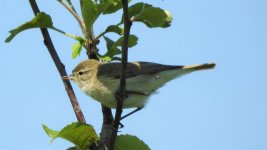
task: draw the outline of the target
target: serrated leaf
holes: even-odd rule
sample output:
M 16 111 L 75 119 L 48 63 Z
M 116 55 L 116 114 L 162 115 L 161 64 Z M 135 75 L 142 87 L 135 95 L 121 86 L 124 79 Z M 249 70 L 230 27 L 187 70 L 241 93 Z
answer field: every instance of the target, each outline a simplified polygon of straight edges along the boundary
M 172 17 L 169 11 L 165 10 L 162 9 L 157 7 L 153 7 L 152 5 L 140 2 L 141 3 L 137 3 L 129 7 L 129 17 L 131 20 L 144 23 L 145 25 L 151 28 L 158 27 L 163 27 L 161 28 L 169 27 L 172 20 Z M 123 18 L 122 17 L 121 23 L 123 22 Z
M 98 9 L 98 7 L 96 3 L 94 1 L 90 0 L 83 0 L 83 4 L 81 10 L 82 8 L 82 14 L 87 30 L 88 28 L 89 32 L 97 18 L 99 17 L 100 13 Z
M 50 129 L 46 126 L 43 125 L 44 129 L 48 135 L 52 135 L 51 138 L 52 138 L 51 141 L 59 137 L 69 141 L 76 145 L 78 149 L 84 150 L 88 149 L 91 145 L 97 141 L 98 137 L 94 129 L 91 125 L 80 123 L 76 122 L 78 123 L 73 123 L 65 127 L 60 131 L 59 131 L 57 135 L 55 135 L 55 131 L 51 129 Z M 50 131 L 53 131 L 51 134 Z
M 145 3 L 140 2 L 135 4 L 131 6 L 130 6 L 128 10 L 129 18 L 133 18 L 131 17 L 135 16 L 139 14 L 144 10 L 148 8 L 153 7 L 152 5 Z
M 118 136 L 117 136 L 115 144 L 114 150 L 150 150 L 150 148 L 141 140 L 135 136 L 129 135 L 120 135 Z
M 80 55 L 82 49 L 82 45 L 79 41 L 78 43 L 74 43 L 72 46 L 72 58 L 74 59 L 79 55 Z
M 9 42 L 19 33 L 25 30 L 33 28 L 49 28 L 53 27 L 53 23 L 51 17 L 47 14 L 43 12 L 41 12 L 37 14 L 32 20 L 25 23 L 21 25 L 15 29 L 14 29 L 10 31 L 8 32 L 10 32 L 10 36 L 7 38 L 6 38 L 5 42 Z
M 49 128 L 45 125 L 43 124 L 42 126 L 48 136 L 53 139 L 57 137 L 59 133 L 58 131 L 53 130 Z
M 109 25 L 105 31 L 106 33 L 111 32 L 118 33 L 116 34 L 122 35 L 124 31 L 124 30 L 117 25 L 110 25 L 110 27 Z
M 92 0 L 83 0 L 82 11 L 82 15 L 87 29 L 90 30 L 92 27 L 94 23 L 102 12 L 103 14 L 107 11 L 112 11 L 112 13 L 118 9 L 119 3 L 121 3 L 120 0 L 101 0 L 99 4 Z M 115 8 L 112 7 L 114 6 Z
M 113 13 L 122 8 L 121 1 L 119 0 L 100 0 L 100 2 L 99 4 L 92 0 L 81 0 L 83 1 L 82 10 L 82 15 L 87 29 L 89 32 L 94 23 L 97 19 L 101 13 L 106 14 L 108 14 Z M 129 2 L 132 0 L 128 0 Z
M 139 14 L 144 10 L 148 8 L 152 7 L 152 5 L 141 2 L 137 3 L 133 5 L 131 5 L 128 9 L 128 14 L 130 19 L 132 19 L 132 17 L 137 15 Z M 124 17 L 122 14 L 121 22 L 118 24 L 123 24 Z
M 142 22 L 147 25 L 147 26 L 151 28 L 156 27 L 161 27 L 165 22 L 165 18 L 166 20 L 167 16 L 164 11 L 165 10 L 163 10 L 159 8 L 152 7 L 148 8 L 144 10 L 140 13 L 137 15 L 136 15 L 134 20 L 137 21 Z

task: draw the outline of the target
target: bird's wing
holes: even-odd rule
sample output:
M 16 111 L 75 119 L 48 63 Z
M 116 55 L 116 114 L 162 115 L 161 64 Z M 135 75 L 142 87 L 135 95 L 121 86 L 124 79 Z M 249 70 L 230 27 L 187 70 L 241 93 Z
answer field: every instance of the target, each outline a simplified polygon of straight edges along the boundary
M 134 62 L 132 63 L 128 63 L 127 69 L 126 78 L 128 78 L 143 74 L 154 74 L 162 71 L 181 68 L 185 67 L 183 66 L 178 66 L 164 65 L 155 63 L 145 62 Z M 98 66 L 98 77 L 105 76 L 112 78 L 120 78 L 121 72 L 121 63 L 102 63 L 102 64 Z

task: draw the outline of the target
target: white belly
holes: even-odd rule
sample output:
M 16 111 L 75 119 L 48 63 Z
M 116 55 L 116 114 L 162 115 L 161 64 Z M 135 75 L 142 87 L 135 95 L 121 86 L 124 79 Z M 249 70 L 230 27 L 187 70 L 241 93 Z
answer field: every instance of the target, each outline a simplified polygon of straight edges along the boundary
M 127 91 L 137 92 L 135 93 L 129 93 L 124 101 L 123 109 L 124 108 L 131 108 L 142 107 L 146 104 L 147 100 L 149 97 L 149 95 L 153 94 L 157 89 L 161 87 L 167 82 L 177 77 L 179 77 L 188 73 L 192 72 L 193 71 L 174 70 L 170 70 L 168 71 L 164 71 L 157 74 L 151 75 L 140 75 L 129 78 L 127 78 L 126 88 L 126 92 Z M 102 77 L 98 79 L 100 80 L 93 83 L 91 82 L 85 85 L 85 86 L 89 86 L 86 88 L 82 87 L 83 91 L 85 91 L 85 93 L 101 103 L 106 106 L 112 108 L 116 108 L 116 105 L 117 101 L 114 93 L 116 93 L 119 88 L 119 84 L 120 80 L 118 79 L 114 79 L 106 77 Z M 90 89 L 87 91 L 83 90 L 85 89 Z M 137 93 L 141 93 L 139 94 L 135 94 Z
M 95 86 L 88 89 L 92 89 L 84 92 L 86 93 L 86 94 L 106 106 L 112 108 L 116 108 L 117 101 L 114 93 L 116 93 L 119 88 L 119 80 L 115 79 L 117 80 L 110 80 L 105 82 L 105 84 L 104 84 L 100 82 L 93 85 Z M 148 96 L 140 94 L 132 93 L 128 93 L 126 98 L 124 101 L 123 108 L 136 108 L 143 107 L 145 104 L 148 98 Z M 126 90 L 131 89 L 135 88 L 131 86 L 132 84 L 127 82 L 126 86 Z

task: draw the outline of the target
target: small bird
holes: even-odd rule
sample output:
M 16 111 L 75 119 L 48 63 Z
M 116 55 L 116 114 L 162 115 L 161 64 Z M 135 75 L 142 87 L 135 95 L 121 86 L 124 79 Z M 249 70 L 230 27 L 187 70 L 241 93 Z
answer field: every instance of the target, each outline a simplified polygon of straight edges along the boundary
M 215 67 L 215 63 L 210 63 L 198 65 L 183 66 L 169 65 L 165 65 L 156 63 L 148 62 L 130 62 L 127 64 L 126 83 L 126 97 L 123 104 L 123 108 L 143 108 L 146 103 L 148 99 L 155 91 L 161 87 L 166 83 L 174 79 L 190 73 L 196 71 L 200 70 L 211 69 Z M 86 94 L 107 107 L 112 108 L 116 108 L 117 101 L 116 98 L 116 93 L 119 88 L 120 84 L 121 67 L 121 63 L 117 62 L 112 62 L 106 63 L 91 59 L 82 62 L 77 65 L 72 72 L 72 75 L 63 77 L 65 79 L 71 80 L 75 82 Z

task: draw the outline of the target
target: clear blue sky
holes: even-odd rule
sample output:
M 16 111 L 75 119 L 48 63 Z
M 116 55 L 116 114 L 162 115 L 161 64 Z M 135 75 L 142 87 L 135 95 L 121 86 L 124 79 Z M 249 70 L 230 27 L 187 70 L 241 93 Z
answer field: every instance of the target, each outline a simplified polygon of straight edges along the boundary
M 167 0 L 147 0 L 147 2 L 171 11 L 174 18 L 171 28 L 165 29 L 149 29 L 141 24 L 134 24 L 132 32 L 139 36 L 139 45 L 129 50 L 129 61 L 136 61 L 140 60 L 176 65 L 194 64 L 210 62 L 217 62 L 216 70 L 197 72 L 180 78 L 168 84 L 157 94 L 151 97 L 150 101 L 145 109 L 122 122 L 126 126 L 121 130 L 121 134 L 134 134 L 143 140 L 154 150 L 267 150 L 267 144 L 267 66 L 267 0 L 177 0 L 173 1 Z M 58 74 L 45 46 L 39 30 L 35 29 L 26 31 L 19 35 L 10 44 L 5 44 L 4 40 L 8 35 L 9 30 L 32 18 L 33 14 L 28 1 L 18 1 L 2 0 L 0 13 L 1 23 L 0 35 L 1 55 L 0 64 L 1 68 L 0 81 L 1 104 L 0 115 L 1 120 L 0 127 L 0 149 L 11 150 L 56 150 L 68 148 L 71 144 L 60 139 L 56 140 L 49 146 L 49 137 L 42 131 L 41 124 L 45 124 L 54 129 L 60 129 L 69 123 L 76 121 L 73 111 Z M 55 26 L 71 33 L 80 34 L 79 27 L 71 15 L 56 1 L 39 1 L 40 8 L 52 16 Z M 102 117 L 100 105 L 83 94 L 74 84 L 73 86 L 88 123 L 93 124 L 98 132 L 100 131 Z M 78 59 L 72 60 L 70 47 L 75 41 L 52 31 L 51 35 L 59 54 L 69 73 L 76 64 L 86 58 L 84 52 Z M 98 33 L 104 29 L 107 24 L 116 23 L 120 15 L 119 14 L 112 17 L 105 17 L 95 25 L 95 32 Z M 106 50 L 102 41 L 100 49 Z

